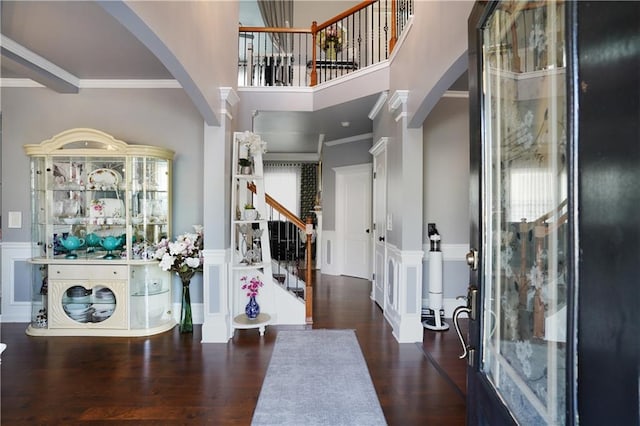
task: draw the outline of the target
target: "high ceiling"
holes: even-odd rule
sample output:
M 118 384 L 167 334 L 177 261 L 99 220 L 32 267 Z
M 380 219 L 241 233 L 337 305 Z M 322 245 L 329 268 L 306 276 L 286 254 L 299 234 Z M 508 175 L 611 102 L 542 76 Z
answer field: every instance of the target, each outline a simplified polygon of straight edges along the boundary
M 61 92 L 69 91 L 69 86 L 52 76 L 51 67 L 56 67 L 78 80 L 147 79 L 172 79 L 173 77 L 158 59 L 136 38 L 97 3 L 92 1 L 2 1 L 0 2 L 2 21 L 2 65 L 0 70 L 2 78 L 29 78 Z M 378 96 L 371 96 L 344 104 L 311 113 L 259 112 L 254 119 L 254 130 L 269 142 L 269 152 L 291 152 L 318 153 L 319 141 L 342 140 L 371 132 L 371 122 L 367 116 Z M 242 0 L 240 21 L 244 25 L 262 25 L 257 7 L 253 0 Z M 341 126 L 340 122 L 350 122 L 348 127 Z

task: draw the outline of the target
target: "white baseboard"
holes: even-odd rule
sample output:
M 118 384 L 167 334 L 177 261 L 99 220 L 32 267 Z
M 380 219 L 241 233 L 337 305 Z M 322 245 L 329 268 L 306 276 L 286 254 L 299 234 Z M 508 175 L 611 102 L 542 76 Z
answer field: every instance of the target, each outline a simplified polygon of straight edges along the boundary
M 453 298 L 443 298 L 443 304 L 444 314 L 445 318 L 452 318 L 453 312 L 458 306 L 462 306 L 466 305 L 466 301 L 464 300 Z M 429 307 L 429 303 L 428 298 L 422 298 L 422 308 L 423 310 Z

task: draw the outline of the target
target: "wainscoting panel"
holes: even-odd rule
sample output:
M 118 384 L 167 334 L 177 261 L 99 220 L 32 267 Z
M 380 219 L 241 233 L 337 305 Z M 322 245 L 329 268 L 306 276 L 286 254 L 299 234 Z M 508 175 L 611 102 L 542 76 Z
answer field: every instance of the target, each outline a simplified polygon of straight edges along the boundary
M 32 247 L 30 242 L 3 242 L 0 247 L 2 258 L 2 293 L 1 318 L 3 322 L 30 322 L 31 318 L 31 268 L 27 261 L 32 255 Z
M 385 307 L 384 312 L 385 316 L 393 328 L 393 334 L 399 343 L 423 342 L 423 327 L 421 323 L 422 279 L 422 265 L 423 251 L 403 251 L 388 243 L 388 265 L 389 269 L 385 299 Z
M 231 257 L 227 250 L 204 250 L 203 286 L 203 297 L 204 303 L 202 311 L 202 343 L 223 343 L 227 342 L 233 333 L 228 303 L 228 267 L 228 261 Z
M 338 249 L 339 245 L 336 239 L 336 230 L 323 230 L 321 242 L 322 248 L 322 252 L 321 256 L 322 260 L 322 266 L 321 273 L 329 275 L 340 275 L 340 266 Z

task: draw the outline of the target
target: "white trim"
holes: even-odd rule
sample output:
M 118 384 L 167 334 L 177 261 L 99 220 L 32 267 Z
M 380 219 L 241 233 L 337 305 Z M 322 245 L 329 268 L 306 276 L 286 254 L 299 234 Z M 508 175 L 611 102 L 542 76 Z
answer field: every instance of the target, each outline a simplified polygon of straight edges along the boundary
M 385 292 L 384 315 L 392 327 L 394 336 L 399 343 L 422 342 L 424 329 L 421 322 L 422 306 L 422 260 L 424 253 L 420 250 L 410 250 L 402 251 L 392 244 L 387 244 L 387 252 L 388 256 L 387 263 L 392 262 L 394 266 L 393 277 L 393 298 L 388 297 L 389 285 L 385 280 Z M 408 281 L 410 268 L 413 272 L 414 283 Z M 409 293 L 410 288 L 415 291 Z M 389 270 L 386 275 L 390 275 Z
M 220 91 L 221 99 L 227 103 L 231 106 L 233 106 L 237 104 L 240 100 L 239 96 L 238 95 L 232 87 L 220 87 L 219 89 Z
M 389 142 L 390 138 L 386 137 L 381 137 L 373 146 L 369 151 L 370 154 L 375 157 L 376 156 L 386 150 L 387 143 Z
M 407 90 L 397 90 L 391 95 L 388 106 L 391 113 L 400 107 L 406 105 L 407 99 L 408 101 L 409 91 Z
M 336 173 L 347 174 L 357 174 L 368 170 L 371 171 L 372 169 L 372 163 L 364 163 L 362 164 L 347 166 L 335 167 L 331 169 Z
M 298 162 L 316 162 L 320 161 L 320 156 L 316 153 L 267 153 L 263 155 L 263 161 L 275 161 Z
M 335 276 L 339 275 L 339 271 L 336 260 L 339 255 L 339 246 L 336 240 L 336 232 L 333 230 L 323 230 L 323 235 L 321 243 L 322 257 L 321 273 L 323 274 Z
M 443 261 L 459 261 L 466 262 L 466 254 L 469 252 L 470 248 L 469 244 L 441 244 L 441 250 L 443 254 Z M 427 243 L 423 244 L 424 258 L 425 262 L 429 260 L 429 256 L 430 244 Z
M 376 72 L 382 70 L 390 68 L 390 61 L 387 59 L 374 64 L 369 65 L 365 67 L 357 69 L 357 72 L 351 72 L 346 75 L 323 82 L 314 87 L 313 86 L 314 91 L 319 91 L 323 90 L 342 84 L 351 80 L 354 80 Z
M 356 142 L 364 140 L 370 139 L 373 137 L 373 133 L 365 133 L 367 134 L 362 134 L 349 137 L 325 142 L 323 143 L 327 146 L 333 146 L 352 142 Z
M 388 91 L 383 91 L 378 98 L 378 99 L 373 107 L 369 113 L 368 116 L 370 120 L 374 120 L 382 109 L 388 97 Z
M 442 97 L 447 98 L 469 98 L 469 92 L 467 91 L 460 91 L 446 90 Z
M 397 122 L 404 118 L 408 117 L 408 113 L 406 111 L 402 111 L 394 117 L 395 122 Z
M 26 62 L 26 66 L 30 69 L 41 69 L 53 77 L 62 81 L 68 85 L 75 87 L 77 89 L 79 86 L 79 78 L 62 68 L 4 35 L 0 33 L 0 44 L 3 50 L 11 53 L 22 60 Z
M 182 89 L 182 87 L 178 81 L 173 79 L 159 79 L 155 80 L 143 79 L 87 79 L 85 80 L 80 80 L 79 85 L 80 89 Z
M 443 298 L 442 301 L 443 303 L 444 317 L 451 319 L 453 315 L 453 311 L 459 306 L 466 306 L 466 301 L 461 299 L 451 298 Z M 429 301 L 428 297 L 422 299 L 423 310 L 429 306 Z
M 173 79 L 80 79 L 78 88 L 83 89 L 183 89 L 178 81 Z M 0 87 L 17 88 L 44 88 L 46 86 L 28 78 L 0 78 Z
M 231 249 L 205 249 L 203 252 L 204 265 L 203 266 L 203 304 L 201 305 L 202 331 L 202 343 L 226 343 L 233 334 L 233 329 L 231 323 L 231 317 L 228 304 L 229 300 L 228 294 L 229 280 L 228 276 L 229 270 L 228 264 L 231 258 Z M 220 307 L 221 312 L 213 313 L 209 313 L 208 305 L 210 298 L 210 287 L 209 266 L 218 266 L 219 293 Z
M 28 78 L 0 78 L 0 87 L 13 88 L 44 88 L 47 87 L 35 81 Z
M 2 322 L 31 322 L 32 301 L 20 302 L 15 302 L 15 263 L 19 261 L 26 261 L 32 257 L 33 249 L 32 243 L 28 242 L 2 242 L 0 248 L 2 263 Z M 30 282 L 26 284 L 31 287 L 32 283 Z

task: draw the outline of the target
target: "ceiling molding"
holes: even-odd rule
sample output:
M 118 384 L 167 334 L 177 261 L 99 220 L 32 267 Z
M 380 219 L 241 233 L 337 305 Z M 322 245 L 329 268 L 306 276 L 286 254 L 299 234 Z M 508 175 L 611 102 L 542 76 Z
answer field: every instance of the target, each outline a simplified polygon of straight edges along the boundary
M 221 99 L 227 103 L 231 106 L 233 106 L 237 104 L 240 100 L 239 96 L 238 95 L 232 87 L 220 87 L 219 89 L 220 91 Z
M 457 91 L 449 90 L 444 93 L 442 97 L 445 98 L 469 98 L 469 92 L 467 91 Z
M 389 111 L 394 111 L 400 107 L 401 105 L 405 105 L 408 99 L 409 94 L 409 90 L 396 90 L 392 95 L 389 101 Z
M 388 97 L 388 91 L 383 91 L 380 95 L 378 99 L 373 107 L 369 113 L 368 116 L 370 120 L 374 120 L 378 114 L 382 109 Z
M 0 34 L 0 49 L 3 59 L 3 66 L 21 68 L 29 78 L 60 93 L 77 93 L 79 90 L 79 79 L 75 76 L 62 68 L 16 42 L 4 35 Z
M 43 88 L 47 86 L 45 86 L 33 80 L 26 78 L 0 78 L 0 87 L 7 88 Z
M 276 161 L 299 162 L 318 162 L 320 159 L 320 155 L 316 153 L 268 153 L 263 154 L 263 161 Z
M 373 137 L 373 133 L 365 133 L 367 134 L 362 134 L 349 137 L 326 142 L 324 144 L 327 146 L 333 146 L 347 143 L 356 142 L 368 139 L 372 139 Z
M 387 145 L 389 141 L 389 137 L 381 137 L 368 152 L 374 156 L 378 155 L 379 153 L 385 150 Z
M 181 89 L 182 87 L 178 81 L 173 79 L 83 79 L 79 81 L 79 87 L 82 89 L 177 89 Z

